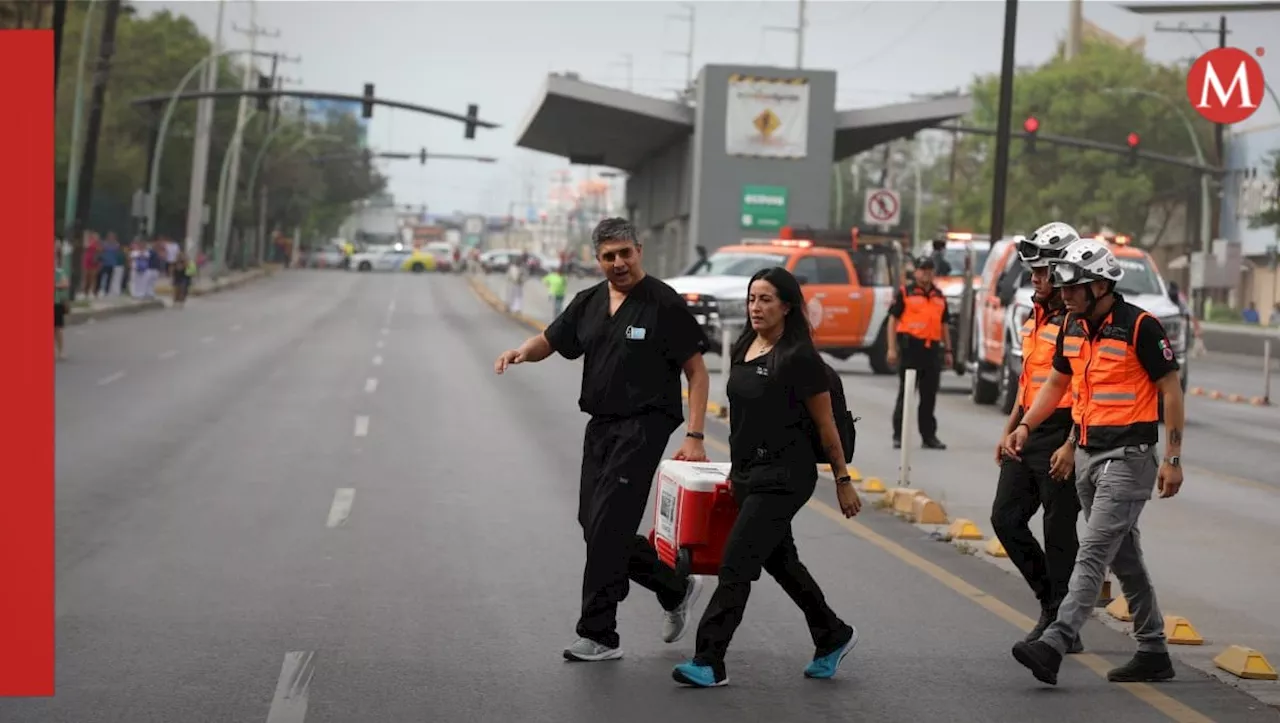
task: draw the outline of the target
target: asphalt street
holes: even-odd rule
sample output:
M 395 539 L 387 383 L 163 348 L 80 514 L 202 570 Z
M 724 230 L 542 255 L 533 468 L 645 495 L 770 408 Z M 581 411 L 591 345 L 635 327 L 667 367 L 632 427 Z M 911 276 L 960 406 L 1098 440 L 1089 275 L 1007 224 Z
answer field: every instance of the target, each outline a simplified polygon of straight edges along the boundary
M 584 549 L 575 519 L 583 417 L 575 407 L 581 365 L 557 359 L 494 377 L 492 359 L 529 332 L 476 299 L 461 277 L 297 271 L 170 310 L 94 324 L 68 336 L 71 359 L 57 369 L 58 686 L 55 698 L 0 701 L 0 720 L 47 723 L 247 721 L 618 721 L 861 720 L 1072 721 L 1274 721 L 1280 716 L 1238 691 L 1181 664 L 1177 681 L 1159 686 L 1115 686 L 1097 672 L 1126 658 L 1134 646 L 1123 634 L 1090 622 L 1087 654 L 1068 661 L 1056 690 L 1039 685 L 1007 652 L 1035 612 L 1021 581 L 885 515 L 865 513 L 852 523 L 832 518 L 829 488 L 795 522 L 801 553 L 836 609 L 861 629 L 862 641 L 835 681 L 809 681 L 799 674 L 811 652 L 801 616 L 771 580 L 758 584 L 728 662 L 734 685 L 717 691 L 688 691 L 670 682 L 670 667 L 690 654 L 692 636 L 673 646 L 660 642 L 660 608 L 643 590 L 635 590 L 619 615 L 626 660 L 596 664 L 567 664 L 559 652 L 573 637 Z M 710 451 L 722 450 L 727 430 L 710 427 Z

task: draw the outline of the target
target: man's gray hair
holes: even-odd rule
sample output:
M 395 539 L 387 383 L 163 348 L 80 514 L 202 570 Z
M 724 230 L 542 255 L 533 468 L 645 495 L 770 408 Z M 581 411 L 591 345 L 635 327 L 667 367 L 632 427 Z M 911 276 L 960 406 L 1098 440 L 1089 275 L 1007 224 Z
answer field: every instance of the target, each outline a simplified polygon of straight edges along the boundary
M 593 247 L 598 248 L 603 244 L 611 242 L 624 242 L 629 241 L 639 245 L 635 227 L 626 219 L 619 217 L 613 217 L 601 220 L 592 232 L 592 239 Z

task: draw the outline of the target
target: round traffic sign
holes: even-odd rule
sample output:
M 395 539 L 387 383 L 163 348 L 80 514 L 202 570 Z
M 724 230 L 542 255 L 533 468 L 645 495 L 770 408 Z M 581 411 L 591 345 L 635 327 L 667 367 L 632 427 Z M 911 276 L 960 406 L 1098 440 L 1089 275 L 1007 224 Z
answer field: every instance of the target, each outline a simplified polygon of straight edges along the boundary
M 881 190 L 871 194 L 868 199 L 868 214 L 875 222 L 890 222 L 898 215 L 898 200 L 892 192 Z

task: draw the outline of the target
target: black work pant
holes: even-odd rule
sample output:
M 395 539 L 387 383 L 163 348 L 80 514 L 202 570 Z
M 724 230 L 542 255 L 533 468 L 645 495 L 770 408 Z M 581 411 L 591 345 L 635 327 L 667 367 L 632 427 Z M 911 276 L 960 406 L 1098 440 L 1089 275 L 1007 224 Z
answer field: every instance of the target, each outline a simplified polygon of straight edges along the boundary
M 591 419 L 585 430 L 578 517 L 587 547 L 583 580 L 581 616 L 576 627 L 577 635 L 610 647 L 617 647 L 620 643 L 616 628 L 616 607 L 628 595 L 631 580 L 656 593 L 664 609 L 670 610 L 682 603 L 689 581 L 661 562 L 646 538 L 637 534 L 647 503 L 653 479 L 671 434 L 678 425 L 669 417 L 660 413 L 622 419 Z
M 1046 445 L 1047 449 L 1027 450 L 1020 461 L 1007 458 L 1003 461 L 992 509 L 991 522 L 996 535 L 1012 561 L 1026 580 L 1044 609 L 1055 610 L 1066 595 L 1078 548 L 1077 517 L 1081 509 L 1073 477 L 1062 481 L 1053 480 L 1049 473 L 1053 445 Z M 1044 549 L 1037 541 L 1030 530 L 1029 521 L 1040 506 L 1044 506 L 1043 523 Z
M 917 425 L 922 440 L 929 440 L 936 437 L 937 425 L 935 410 L 942 368 L 941 358 L 932 350 L 921 350 L 921 352 L 904 356 L 899 368 L 899 384 L 892 422 L 894 439 L 901 439 L 906 368 L 913 368 L 917 369 L 916 382 L 916 391 L 918 399 Z
M 718 584 L 700 621 L 697 633 L 695 662 L 712 667 L 720 673 L 724 673 L 724 658 L 733 635 L 742 620 L 752 583 L 759 579 L 762 569 L 770 574 L 803 612 L 818 655 L 828 654 L 848 641 L 852 631 L 828 605 L 820 588 L 799 558 L 791 528 L 791 521 L 812 495 L 816 484 L 816 475 L 807 479 L 803 475 L 780 469 L 771 469 L 749 475 L 745 482 L 733 481 L 732 490 L 740 511 L 727 540 L 718 576 Z

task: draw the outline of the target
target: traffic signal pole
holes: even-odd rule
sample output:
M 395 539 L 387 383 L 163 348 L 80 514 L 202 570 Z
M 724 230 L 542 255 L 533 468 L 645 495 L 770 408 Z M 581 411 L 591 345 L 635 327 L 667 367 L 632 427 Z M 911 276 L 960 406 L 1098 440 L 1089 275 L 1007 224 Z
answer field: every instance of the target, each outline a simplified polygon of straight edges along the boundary
M 1006 193 L 1011 126 L 1013 85 L 1015 70 L 1015 55 L 1017 20 L 1017 0 L 1006 0 L 1002 60 L 997 120 L 990 236 L 993 242 L 1003 238 L 1005 217 Z

